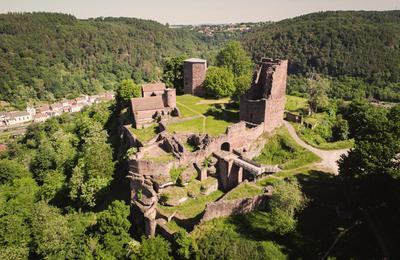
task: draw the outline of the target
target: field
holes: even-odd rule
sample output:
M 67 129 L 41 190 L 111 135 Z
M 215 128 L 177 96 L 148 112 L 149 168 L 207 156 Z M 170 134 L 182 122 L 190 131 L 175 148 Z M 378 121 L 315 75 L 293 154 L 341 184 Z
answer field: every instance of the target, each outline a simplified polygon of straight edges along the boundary
M 259 156 L 253 158 L 257 163 L 268 165 L 278 165 L 285 170 L 297 168 L 319 161 L 320 159 L 318 156 L 300 146 L 291 138 L 285 127 L 277 130 L 276 134 L 269 138 Z
M 229 99 L 210 100 L 190 95 L 183 95 L 181 96 L 177 96 L 177 105 L 181 113 L 182 120 L 168 124 L 167 127 L 168 131 L 179 133 L 185 132 L 202 133 L 207 133 L 212 136 L 216 136 L 225 133 L 227 127 L 238 121 L 238 110 L 233 108 L 229 108 Z

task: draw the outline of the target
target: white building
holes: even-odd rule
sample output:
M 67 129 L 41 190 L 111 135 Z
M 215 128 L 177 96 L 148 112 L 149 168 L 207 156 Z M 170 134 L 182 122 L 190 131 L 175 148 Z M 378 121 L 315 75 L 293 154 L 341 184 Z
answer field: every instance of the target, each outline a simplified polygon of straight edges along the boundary
M 10 118 L 7 125 L 11 125 L 22 124 L 27 122 L 32 121 L 32 115 L 25 111 L 12 111 L 14 112 L 9 112 L 9 118 Z

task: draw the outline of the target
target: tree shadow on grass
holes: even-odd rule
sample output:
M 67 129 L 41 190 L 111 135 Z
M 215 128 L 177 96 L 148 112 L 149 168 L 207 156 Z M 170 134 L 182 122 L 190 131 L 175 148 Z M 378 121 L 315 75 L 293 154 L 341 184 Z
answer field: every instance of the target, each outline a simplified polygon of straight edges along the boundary
M 225 107 L 220 105 L 221 104 L 217 104 L 207 110 L 207 112 L 203 115 L 208 116 L 210 116 L 217 120 L 221 120 L 232 123 L 236 123 L 239 122 L 239 112 L 226 109 Z

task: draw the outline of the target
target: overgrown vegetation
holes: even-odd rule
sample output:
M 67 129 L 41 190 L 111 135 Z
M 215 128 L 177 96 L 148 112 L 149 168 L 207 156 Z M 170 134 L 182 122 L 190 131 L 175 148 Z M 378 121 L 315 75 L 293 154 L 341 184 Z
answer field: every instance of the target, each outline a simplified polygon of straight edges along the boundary
M 296 143 L 290 136 L 286 129 L 281 128 L 271 137 L 269 137 L 265 146 L 262 150 L 260 155 L 254 158 L 256 162 L 267 165 L 274 165 L 278 164 L 281 168 L 286 169 L 291 169 L 300 167 L 309 164 L 316 162 L 320 159 L 317 155 L 303 148 Z

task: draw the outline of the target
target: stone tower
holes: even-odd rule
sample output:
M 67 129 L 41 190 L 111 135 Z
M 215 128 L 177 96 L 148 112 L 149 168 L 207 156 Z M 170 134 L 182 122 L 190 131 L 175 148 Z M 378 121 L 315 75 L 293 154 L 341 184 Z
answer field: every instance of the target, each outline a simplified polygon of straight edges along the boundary
M 199 96 L 205 96 L 205 89 L 203 85 L 206 76 L 207 66 L 207 61 L 202 59 L 191 58 L 184 61 L 184 93 Z
M 264 124 L 264 130 L 270 132 L 281 126 L 283 122 L 284 110 L 286 99 L 285 95 L 286 89 L 288 60 L 276 60 L 263 58 L 259 64 L 258 68 L 254 73 L 252 86 L 240 99 L 240 120 L 255 124 Z
M 166 104 L 168 107 L 175 108 L 176 106 L 176 90 L 171 88 L 165 90 L 165 94 L 164 94 L 166 98 Z

